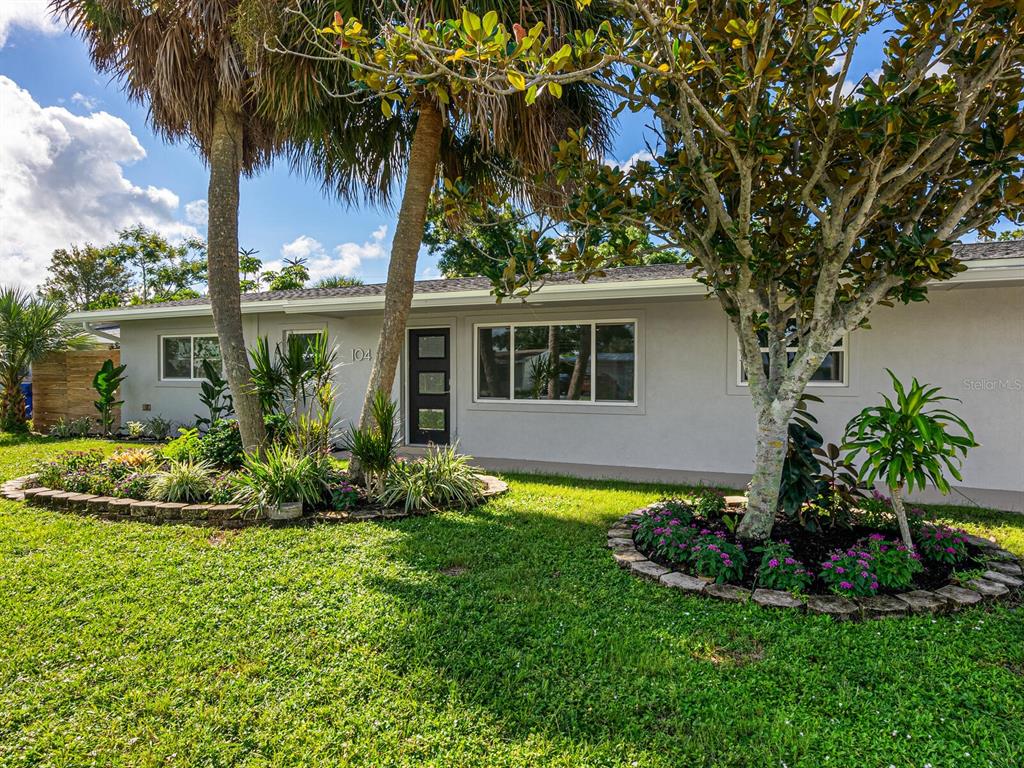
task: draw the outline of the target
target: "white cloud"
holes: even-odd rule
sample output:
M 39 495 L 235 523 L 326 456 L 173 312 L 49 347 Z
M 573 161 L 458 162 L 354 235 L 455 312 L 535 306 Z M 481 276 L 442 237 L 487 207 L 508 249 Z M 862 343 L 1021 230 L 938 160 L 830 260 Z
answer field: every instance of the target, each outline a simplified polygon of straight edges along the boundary
M 3 281 L 33 286 L 43 278 L 52 250 L 75 243 L 105 243 L 115 238 L 117 230 L 138 222 L 157 229 L 170 238 L 198 234 L 195 228 L 178 220 L 179 197 L 168 188 L 135 185 L 124 174 L 125 167 L 145 157 L 146 152 L 126 122 L 105 112 L 77 116 L 63 107 L 41 107 L 29 93 L 7 77 L 0 76 L 0 271 Z
M 301 235 L 281 247 L 281 258 L 264 264 L 269 270 L 280 270 L 285 264 L 285 260 L 301 258 L 306 260 L 306 266 L 313 282 L 325 277 L 338 275 L 348 277 L 356 276 L 364 261 L 387 257 L 386 245 L 387 225 L 381 225 L 371 233 L 370 238 L 362 243 L 346 242 L 334 247 L 333 252 L 329 253 L 321 242 L 307 235 Z
M 48 0 L 1 0 L 0 5 L 0 49 L 6 44 L 12 27 L 16 26 L 46 35 L 53 36 L 61 33 L 65 27 L 52 17 L 48 9 Z
M 79 92 L 75 92 L 71 97 L 71 101 L 81 106 L 88 111 L 94 111 L 100 103 L 98 99 L 83 94 Z
M 620 161 L 614 158 L 609 158 L 605 160 L 606 165 L 617 166 L 624 172 L 629 172 L 637 163 L 643 161 L 650 162 L 654 160 L 652 153 L 646 150 L 642 150 L 634 153 L 624 161 Z
M 208 204 L 206 199 L 199 199 L 187 203 L 184 208 L 186 220 L 197 227 L 204 229 L 208 226 Z

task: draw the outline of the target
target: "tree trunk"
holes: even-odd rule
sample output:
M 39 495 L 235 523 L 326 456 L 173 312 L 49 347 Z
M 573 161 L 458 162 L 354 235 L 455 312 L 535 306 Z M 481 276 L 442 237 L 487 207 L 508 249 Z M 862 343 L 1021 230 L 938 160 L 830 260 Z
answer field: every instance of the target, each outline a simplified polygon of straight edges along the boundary
M 891 498 L 894 511 L 897 519 L 902 540 L 905 546 L 910 550 L 914 547 L 904 505 L 902 499 L 900 487 L 890 487 Z
M 443 126 L 443 115 L 431 101 L 424 99 L 419 102 L 419 113 L 408 162 L 406 181 L 392 245 L 385 294 L 384 318 L 359 423 L 364 428 L 372 424 L 372 402 L 376 391 L 391 392 L 404 340 L 413 295 L 417 260 L 423 237 L 428 202 L 435 183 Z
M 774 403 L 759 413 L 755 458 L 755 467 L 749 488 L 747 510 L 737 529 L 738 537 L 748 541 L 762 541 L 770 536 L 778 503 L 781 475 L 788 444 L 788 422 L 793 408 Z
M 26 424 L 25 411 L 26 405 L 24 397 L 20 387 L 20 380 L 5 383 L 0 404 L 0 430 L 11 432 L 20 432 L 25 430 Z
M 208 194 L 208 286 L 212 309 L 227 381 L 231 390 L 244 450 L 250 453 L 261 453 L 266 437 L 263 416 L 257 395 L 252 391 L 250 369 L 243 333 L 240 296 L 238 245 L 239 181 L 241 176 L 243 131 L 239 112 L 224 100 L 217 104 L 209 159 L 210 175 Z

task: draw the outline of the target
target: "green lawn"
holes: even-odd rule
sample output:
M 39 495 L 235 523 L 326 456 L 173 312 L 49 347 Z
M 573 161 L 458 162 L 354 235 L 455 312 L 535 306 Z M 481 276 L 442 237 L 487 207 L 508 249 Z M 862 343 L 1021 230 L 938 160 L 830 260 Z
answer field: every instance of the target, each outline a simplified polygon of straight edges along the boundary
M 607 525 L 622 513 L 678 489 L 512 476 L 511 493 L 469 513 L 373 524 L 220 533 L 196 528 L 103 523 L 3 502 L 0 510 L 0 766 L 337 766 L 826 766 L 1024 766 L 1024 613 L 1000 607 L 947 617 L 846 625 L 690 598 L 632 577 L 617 568 L 604 546 Z M 1008 548 L 1024 553 L 1024 517 L 945 508 L 943 514 L 974 532 L 995 533 Z M 54 443 L 0 438 L 0 478 L 23 474 L 35 459 L 56 449 Z

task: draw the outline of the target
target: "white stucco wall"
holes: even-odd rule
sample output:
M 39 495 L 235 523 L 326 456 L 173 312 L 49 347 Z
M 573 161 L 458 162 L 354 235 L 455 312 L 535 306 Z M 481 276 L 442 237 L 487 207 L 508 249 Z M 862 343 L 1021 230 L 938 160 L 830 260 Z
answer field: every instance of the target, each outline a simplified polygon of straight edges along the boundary
M 735 337 L 717 302 L 699 297 L 622 303 L 506 305 L 440 313 L 414 312 L 412 326 L 449 326 L 453 333 L 452 429 L 463 450 L 497 466 L 568 470 L 593 475 L 740 482 L 752 467 L 754 419 L 746 389 L 737 384 Z M 887 365 L 903 380 L 915 376 L 964 401 L 955 408 L 973 428 L 981 445 L 971 453 L 964 467 L 964 488 L 1024 492 L 1024 286 L 978 287 L 966 285 L 932 291 L 929 303 L 875 310 L 871 328 L 853 332 L 848 341 L 848 385 L 841 387 L 816 387 L 811 390 L 826 401 L 813 407 L 826 440 L 838 442 L 845 422 L 863 407 L 880 402 L 879 392 L 890 392 Z M 477 403 L 473 397 L 473 324 L 484 322 L 635 318 L 638 324 L 637 405 L 598 406 L 558 403 Z M 123 323 L 122 360 L 129 365 L 124 419 L 139 419 L 155 413 L 187 422 L 199 411 L 198 384 L 157 381 L 158 334 L 212 332 L 212 323 L 159 320 Z M 246 336 L 267 335 L 272 343 L 283 338 L 284 331 L 327 328 L 339 352 L 339 415 L 346 421 L 356 418 L 372 363 L 352 351 L 375 347 L 380 315 L 306 316 L 264 314 L 246 316 Z M 153 405 L 149 413 L 141 411 L 143 402 Z

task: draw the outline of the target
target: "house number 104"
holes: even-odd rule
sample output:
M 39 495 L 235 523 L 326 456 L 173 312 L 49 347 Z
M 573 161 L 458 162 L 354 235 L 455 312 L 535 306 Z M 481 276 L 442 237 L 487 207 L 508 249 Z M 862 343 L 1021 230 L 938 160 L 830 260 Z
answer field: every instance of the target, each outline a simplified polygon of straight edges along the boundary
M 352 348 L 352 361 L 364 361 L 372 359 L 372 350 L 369 348 Z

